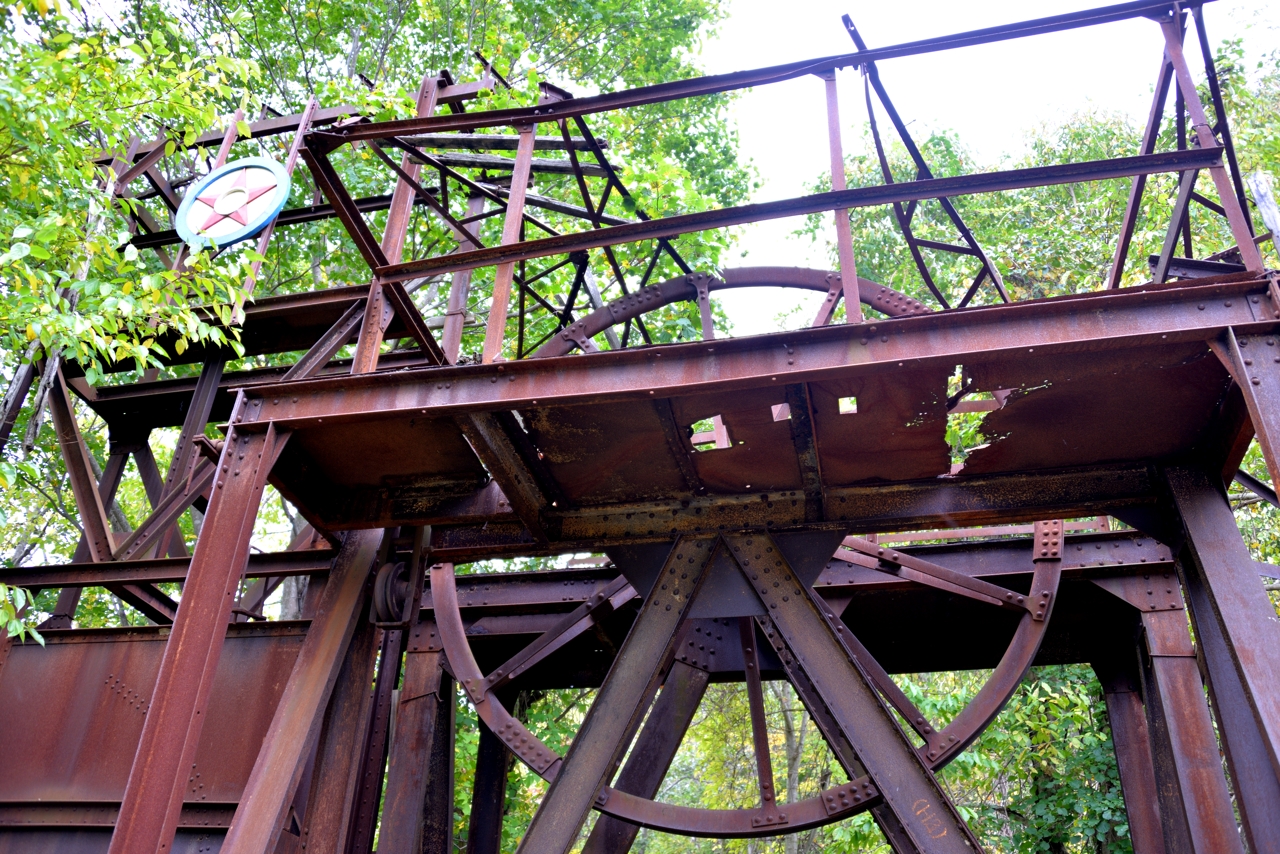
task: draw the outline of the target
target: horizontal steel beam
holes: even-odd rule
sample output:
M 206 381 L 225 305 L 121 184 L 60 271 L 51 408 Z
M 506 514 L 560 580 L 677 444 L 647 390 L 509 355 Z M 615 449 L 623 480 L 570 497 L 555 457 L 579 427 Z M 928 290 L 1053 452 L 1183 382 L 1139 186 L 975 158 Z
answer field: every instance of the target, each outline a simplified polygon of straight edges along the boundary
M 236 420 L 244 430 L 264 430 L 269 423 L 298 428 L 366 419 L 602 402 L 610 400 L 644 400 L 847 377 L 940 365 L 989 363 L 1033 352 L 1040 354 L 1097 351 L 1205 340 L 1232 326 L 1256 333 L 1275 327 L 1266 280 L 1249 277 L 1233 281 L 1170 287 L 1135 288 L 757 336 L 484 365 L 434 368 L 317 379 L 246 389 L 247 402 Z
M 0 569 L 0 583 L 29 588 L 50 588 L 96 586 L 110 584 L 180 582 L 185 581 L 190 557 L 126 560 L 99 563 L 60 564 Z M 328 571 L 335 553 L 327 550 L 306 550 L 291 552 L 251 554 L 245 577 L 263 577 L 305 575 Z
M 491 609 L 497 612 L 534 606 L 570 607 L 585 601 L 617 577 L 618 571 L 610 566 L 530 572 L 458 576 L 457 583 L 459 603 L 464 608 Z M 85 563 L 13 568 L 0 571 L 0 583 L 31 588 L 54 588 L 72 586 L 99 586 L 106 583 L 183 582 L 190 558 L 165 558 L 97 564 Z M 1128 565 L 1168 563 L 1173 559 L 1167 547 L 1132 530 L 1069 536 L 1063 554 L 1063 570 L 1089 570 L 1091 574 L 1109 575 Z M 1029 573 L 1029 538 L 1019 537 L 985 541 L 948 543 L 895 549 L 939 564 L 974 577 Z M 814 584 L 828 594 L 847 588 L 892 588 L 910 586 L 907 582 L 869 568 L 860 556 L 839 550 Z M 335 552 L 327 550 L 252 554 L 245 577 L 295 576 L 328 572 Z M 429 587 L 424 593 L 422 608 L 432 608 Z
M 905 182 L 820 193 L 807 196 L 671 216 L 586 231 L 375 267 L 375 274 L 383 281 L 396 281 L 568 253 L 636 241 L 675 237 L 684 234 L 776 219 L 839 210 L 1050 185 L 1086 182 L 1148 174 L 1207 168 L 1221 164 L 1221 148 L 1204 148 L 1137 156 Z
M 1178 5 L 1163 0 L 1144 0 L 926 39 L 874 49 L 713 76 L 694 78 L 581 98 L 575 98 L 529 107 L 375 123 L 349 127 L 334 133 L 319 131 L 307 135 L 307 147 L 315 152 L 327 152 L 347 142 L 422 133 L 432 133 L 545 122 L 656 103 L 722 93 L 868 63 L 1115 22 L 1133 18 L 1167 14 Z M 1200 5 L 1200 1 L 1180 4 L 1183 9 Z

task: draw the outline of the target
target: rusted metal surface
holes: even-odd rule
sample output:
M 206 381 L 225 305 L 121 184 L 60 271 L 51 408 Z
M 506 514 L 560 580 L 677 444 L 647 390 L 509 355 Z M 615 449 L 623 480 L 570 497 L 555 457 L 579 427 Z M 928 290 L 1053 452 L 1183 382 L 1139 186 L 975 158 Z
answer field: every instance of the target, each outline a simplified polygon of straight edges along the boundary
M 1261 269 L 1201 8 L 1145 1 L 872 50 L 846 19 L 858 53 L 580 98 L 547 83 L 537 108 L 460 111 L 497 77 L 457 84 L 445 71 L 423 80 L 415 120 L 373 123 L 310 103 L 305 114 L 251 124 L 253 136 L 288 133 L 328 203 L 283 212 L 268 230 L 337 215 L 375 277 L 370 284 L 257 300 L 239 319 L 247 357 L 305 353 L 291 365 L 223 373 L 227 351 L 195 345 L 169 364 L 201 364 L 200 377 L 91 387 L 72 364 L 54 376 L 54 417 L 86 538 L 70 564 L 0 571 L 3 583 L 62 588 L 48 651 L 0 643 L 0 724 L 11 719 L 22 770 L 0 786 L 0 850 L 367 852 L 380 825 L 380 851 L 443 850 L 453 844 L 454 676 L 483 721 L 468 849 L 485 854 L 500 847 L 508 757 L 518 757 L 551 784 L 520 850 L 568 851 L 591 808 L 603 813 L 585 846 L 594 854 L 626 851 L 641 826 L 693 836 L 761 837 L 812 829 L 869 810 L 895 851 L 977 851 L 978 844 L 932 776 L 987 728 L 1032 664 L 1094 663 L 1103 682 L 1136 851 L 1241 851 L 1231 792 L 1250 851 L 1274 851 L 1280 805 L 1280 730 L 1270 604 L 1222 494 L 1256 431 L 1274 478 L 1279 280 Z M 945 178 L 934 177 L 881 83 L 876 61 L 1139 17 L 1156 18 L 1165 40 L 1151 115 L 1137 157 Z M 653 218 L 637 206 L 587 116 L 811 75 L 826 78 L 833 192 L 701 213 Z M 949 196 L 1124 177 L 1134 182 L 1104 291 L 974 308 L 990 296 L 1008 302 L 999 274 Z M 743 810 L 703 810 L 654 800 L 709 681 L 746 682 L 760 803 Z M 690 231 L 834 210 L 839 269 L 693 269 L 672 242 Z M 776 802 L 762 682 L 789 680 L 849 778 L 797 803 Z M 915 163 L 915 180 L 896 183 L 871 112 L 885 185 L 844 188 L 835 71 L 857 67 Z M 716 338 L 712 296 L 739 287 L 791 287 L 826 295 L 813 328 L 742 339 Z M 890 204 L 930 297 L 921 302 L 857 276 L 848 209 Z M 144 204 L 176 205 L 162 139 L 109 155 L 133 215 L 134 245 L 158 250 L 174 241 Z M 1119 289 L 1148 173 L 1177 172 L 1182 187 L 1150 285 Z M 518 691 L 600 688 L 566 756 L 549 750 L 513 712 Z M 892 675 L 950 669 L 992 671 L 970 704 L 939 731 L 902 692 Z M 298 552 L 250 555 L 248 542 L 264 483 L 270 482 L 312 526 Z M 170 628 L 71 631 L 80 586 L 102 585 Z M 452 561 L 604 552 L 598 568 L 455 577 Z M 491 266 L 497 279 L 480 363 L 457 365 L 473 270 Z M 354 199 L 332 153 L 361 142 L 396 179 L 391 196 Z M 131 454 L 154 511 L 133 531 L 111 531 L 106 514 Z M 680 302 L 696 302 L 702 340 L 654 347 L 645 315 Z M 1190 204 L 1225 217 L 1239 254 L 1191 258 Z M 68 390 L 109 423 L 112 455 L 96 483 Z M 954 306 L 924 262 L 926 251 L 971 256 L 981 268 Z M 302 622 L 272 624 L 260 612 L 281 577 L 309 575 Z M 456 238 L 435 257 L 405 257 L 408 220 L 419 205 Z M 1185 27 L 1195 25 L 1218 122 L 1211 128 L 1182 54 Z M 453 273 L 445 318 L 422 318 L 409 279 Z M 911 219 L 931 199 L 940 202 L 961 242 L 920 239 Z M 948 418 L 981 412 L 984 447 L 950 448 Z M 181 440 L 163 480 L 147 440 L 153 429 L 180 426 Z M 1156 148 L 1169 88 L 1193 125 L 1177 116 L 1177 151 Z M 188 507 L 207 513 L 192 557 L 173 532 Z M 615 247 L 646 240 L 644 276 L 628 280 Z M 38 370 L 17 374 L 3 419 L 6 434 Z M 571 289 L 556 306 L 537 283 L 560 268 Z M 607 265 L 623 295 L 607 304 L 593 273 Z M 206 135 L 224 161 L 235 145 L 234 126 Z M 1209 169 L 1221 203 L 1194 193 L 1194 175 Z M 581 230 L 555 234 L 540 212 L 581 220 Z M 28 704 L 54 709 L 57 728 L 19 715 Z M 230 422 L 220 452 L 201 435 L 218 421 Z M 156 582 L 182 582 L 181 605 L 158 593 Z M 490 215 L 505 219 L 501 243 L 479 227 Z M 429 524 L 431 583 L 418 597 Z M 380 240 L 364 215 L 389 208 Z M 682 275 L 652 285 L 660 260 Z M 567 177 L 530 193 L 537 172 Z M 851 323 L 828 325 L 841 298 Z M 634 218 L 605 211 L 616 194 Z M 248 737 L 227 748 L 229 720 Z M 382 353 L 387 338 L 419 349 Z M 438 153 L 495 149 L 515 156 Z M 893 712 L 924 742 L 916 749 Z

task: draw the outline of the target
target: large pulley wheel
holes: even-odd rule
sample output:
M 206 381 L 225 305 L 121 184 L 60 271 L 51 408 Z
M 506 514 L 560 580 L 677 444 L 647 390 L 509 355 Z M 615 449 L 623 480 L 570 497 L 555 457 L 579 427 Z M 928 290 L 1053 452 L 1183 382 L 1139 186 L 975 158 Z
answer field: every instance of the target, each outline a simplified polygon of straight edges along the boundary
M 761 782 L 761 804 L 749 809 L 706 809 L 668 804 L 605 785 L 594 805 L 598 811 L 635 825 L 688 836 L 739 838 L 779 835 L 830 824 L 882 804 L 879 791 L 833 727 L 804 672 L 766 612 L 761 615 L 712 620 L 685 619 L 663 668 L 669 681 L 673 665 L 705 666 L 709 656 L 700 652 L 714 631 L 718 643 L 740 642 L 752 715 L 752 727 Z M 925 766 L 936 771 L 951 761 L 982 733 L 1015 692 L 1040 647 L 1058 589 L 1061 522 L 1037 524 L 1036 554 L 1028 557 L 1032 581 L 1026 593 L 963 575 L 864 540 L 845 540 L 844 559 L 903 579 L 1020 614 L 1019 622 L 997 667 L 965 708 L 943 727 L 935 727 L 905 695 L 841 619 L 811 586 L 793 593 L 810 597 L 840 640 L 844 650 L 886 706 L 895 709 L 924 743 L 914 748 Z M 518 758 L 549 783 L 559 774 L 563 760 L 508 710 L 496 696 L 499 689 L 595 625 L 598 616 L 623 606 L 639 595 L 625 576 L 617 578 L 490 674 L 482 673 L 467 641 L 452 566 L 440 565 L 431 570 L 431 591 L 435 617 L 448 660 L 484 723 Z M 775 650 L 786 676 L 852 780 L 795 803 L 777 804 L 773 797 L 760 684 L 760 638 Z

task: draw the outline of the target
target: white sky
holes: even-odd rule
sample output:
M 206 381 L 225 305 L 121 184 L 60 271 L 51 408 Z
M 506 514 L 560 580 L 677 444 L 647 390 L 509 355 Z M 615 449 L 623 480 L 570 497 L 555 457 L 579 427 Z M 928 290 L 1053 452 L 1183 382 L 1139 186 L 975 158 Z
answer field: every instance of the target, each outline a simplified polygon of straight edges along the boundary
M 885 88 L 917 140 L 933 129 L 954 129 L 983 164 L 1020 153 L 1026 132 L 1040 125 L 1060 123 L 1082 110 L 1099 109 L 1124 113 L 1144 122 L 1162 52 L 1162 35 L 1154 21 L 1134 20 L 878 63 Z M 848 0 L 731 0 L 731 14 L 700 55 L 707 73 L 720 73 L 854 51 L 840 17 L 848 12 L 870 48 L 1102 6 L 1105 0 L 1041 0 L 1035 4 L 1010 0 L 915 0 L 893 3 Z M 732 109 L 741 133 L 741 157 L 754 162 L 764 183 L 753 202 L 803 195 L 804 185 L 829 168 L 824 88 L 815 76 L 758 88 L 742 94 Z M 1244 38 L 1247 57 L 1255 59 L 1280 47 L 1280 3 L 1221 0 L 1205 5 L 1206 28 L 1215 47 L 1226 38 Z M 731 256 L 726 266 L 827 266 L 823 247 L 790 235 L 801 221 L 789 218 L 742 228 L 738 257 Z M 798 301 L 794 293 L 748 289 L 721 297 L 739 335 L 775 330 L 777 314 Z M 858 148 L 866 116 L 860 74 L 845 70 L 839 74 L 845 153 Z M 1198 47 L 1187 52 L 1194 73 L 1200 68 Z M 881 132 L 894 136 L 881 112 Z

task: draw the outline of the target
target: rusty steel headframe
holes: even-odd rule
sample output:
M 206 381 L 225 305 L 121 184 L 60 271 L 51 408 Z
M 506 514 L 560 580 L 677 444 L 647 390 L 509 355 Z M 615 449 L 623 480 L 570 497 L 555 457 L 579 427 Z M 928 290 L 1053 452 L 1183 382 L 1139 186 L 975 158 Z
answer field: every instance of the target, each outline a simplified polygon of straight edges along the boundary
M 372 283 L 249 301 L 237 321 L 247 356 L 303 352 L 292 365 L 226 372 L 229 352 L 197 344 L 171 362 L 202 365 L 199 377 L 96 386 L 58 359 L 18 369 L 0 428 L 5 441 L 40 370 L 84 535 L 71 563 L 0 570 L 0 583 L 60 591 L 45 646 L 0 644 L 0 732 L 9 770 L 0 777 L 0 851 L 360 852 L 452 851 L 456 706 L 460 692 L 481 720 L 466 846 L 477 854 L 498 853 L 510 756 L 549 783 L 520 852 L 569 852 L 592 808 L 600 813 L 582 851 L 623 854 L 643 827 L 687 835 L 740 838 L 789 834 L 869 811 L 895 852 L 967 852 L 982 848 L 933 776 L 988 727 L 1033 664 L 1090 663 L 1102 680 L 1135 852 L 1280 852 L 1280 629 L 1260 577 L 1280 570 L 1251 560 L 1225 495 L 1233 479 L 1277 505 L 1274 490 L 1239 469 L 1256 435 L 1275 483 L 1280 470 L 1280 277 L 1262 267 L 1199 3 L 1137 2 L 872 50 L 846 16 L 853 54 L 580 98 L 546 84 L 537 107 L 463 112 L 460 105 L 504 81 L 488 64 L 482 80 L 424 79 L 414 119 L 376 123 L 312 99 L 301 114 L 250 123 L 253 139 L 292 133 L 286 169 L 305 163 L 327 202 L 283 211 L 257 241 L 265 255 L 275 228 L 338 216 L 372 274 Z M 1165 47 L 1142 145 L 1134 157 L 937 179 L 886 93 L 877 61 L 1141 17 L 1161 27 Z M 800 198 L 654 219 L 636 208 L 589 116 L 813 75 L 826 90 L 833 190 Z M 960 194 L 1132 177 L 1110 273 L 1098 292 L 1018 302 L 950 199 Z M 667 803 L 657 795 L 710 682 L 745 686 L 756 775 L 752 807 L 714 811 Z M 838 269 L 692 269 L 673 242 L 683 234 L 779 217 L 832 212 Z M 848 778 L 788 803 L 774 781 L 763 684 L 789 682 Z M 146 205 L 179 206 L 162 139 L 104 155 L 118 195 L 136 199 L 133 243 L 180 269 L 187 251 Z M 826 294 L 810 329 L 717 340 L 710 295 L 737 287 L 788 287 Z M 933 305 L 858 276 L 848 211 L 889 204 Z M 883 186 L 846 188 L 836 84 L 838 68 L 861 68 Z M 1148 285 L 1120 288 L 1148 174 L 1180 173 L 1174 209 Z M 892 675 L 982 668 L 991 674 L 961 713 L 945 724 L 929 720 Z M 529 728 L 523 691 L 597 688 L 575 740 L 562 755 Z M 249 541 L 267 483 L 288 499 L 308 523 L 285 552 L 250 553 Z M 72 627 L 82 588 L 106 587 L 154 624 L 113 630 Z M 459 358 L 473 271 L 491 267 L 494 283 L 481 359 Z M 341 176 L 344 148 L 363 144 L 389 171 L 392 193 L 355 198 Z M 655 347 L 644 316 L 679 301 L 697 305 L 702 339 Z M 132 458 L 153 510 L 133 531 L 115 532 L 108 515 Z M 1190 203 L 1225 217 L 1236 245 L 1201 260 L 1191 257 Z M 489 559 L 590 553 L 562 570 L 455 575 L 455 565 Z M 458 245 L 433 257 L 404 257 L 414 210 L 441 220 Z M 97 479 L 75 415 L 74 394 L 109 424 L 110 455 Z M 954 463 L 946 426 L 956 413 L 982 413 L 983 444 Z M 289 577 L 309 578 L 299 620 L 266 620 L 267 601 Z M 954 306 L 927 260 L 939 251 L 973 259 Z M 872 97 L 914 162 L 915 180 L 894 180 Z M 1182 49 L 1193 21 L 1216 121 L 1210 125 Z M 957 242 L 918 238 L 912 218 L 930 200 L 940 204 Z M 429 278 L 447 276 L 450 296 L 443 318 L 424 318 L 413 294 Z M 148 443 L 153 430 L 181 426 L 176 453 L 162 475 Z M 1155 151 L 1170 88 L 1180 101 L 1176 151 Z M 236 145 L 236 123 L 198 139 L 225 163 Z M 591 271 L 591 252 L 603 258 L 622 294 L 607 303 Z M 642 277 L 629 280 L 617 247 L 646 242 Z M 557 270 L 573 279 L 561 305 L 534 287 Z M 192 508 L 204 514 L 193 554 L 175 525 Z M 530 190 L 537 174 L 571 177 L 560 196 Z M 583 222 L 583 231 L 558 233 L 537 210 Z M 630 198 L 634 221 L 605 212 L 612 197 Z M 1218 202 L 1195 191 L 1202 170 L 1214 180 Z M 381 240 L 363 217 L 387 210 Z M 499 244 L 480 224 L 502 216 Z M 208 423 L 225 424 L 223 441 L 205 439 Z M 177 602 L 155 585 L 181 582 Z

